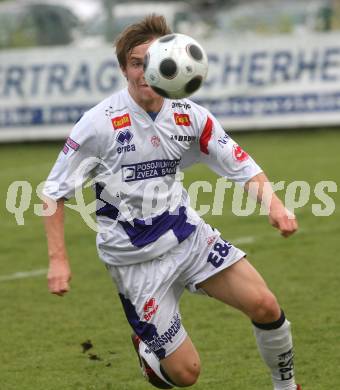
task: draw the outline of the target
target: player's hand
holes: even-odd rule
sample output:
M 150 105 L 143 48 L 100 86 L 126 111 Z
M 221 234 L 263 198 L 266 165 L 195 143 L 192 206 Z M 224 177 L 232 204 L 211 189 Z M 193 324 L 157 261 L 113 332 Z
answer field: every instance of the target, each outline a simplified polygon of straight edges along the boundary
M 282 205 L 277 205 L 271 208 L 269 214 L 269 221 L 272 226 L 278 229 L 283 237 L 288 237 L 296 232 L 298 228 L 298 224 L 295 215 L 287 209 Z
M 48 288 L 51 293 L 60 296 L 62 296 L 69 291 L 70 288 L 69 283 L 71 279 L 71 272 L 69 264 L 67 260 L 60 261 L 51 261 L 50 263 L 47 277 L 48 281 Z

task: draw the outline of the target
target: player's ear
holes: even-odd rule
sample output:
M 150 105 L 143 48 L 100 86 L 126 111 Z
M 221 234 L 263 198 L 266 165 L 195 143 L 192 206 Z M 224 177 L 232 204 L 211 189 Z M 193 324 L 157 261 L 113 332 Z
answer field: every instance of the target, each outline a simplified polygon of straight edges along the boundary
M 125 78 L 128 79 L 127 76 L 126 68 L 125 68 L 122 66 L 120 66 L 120 68 Z

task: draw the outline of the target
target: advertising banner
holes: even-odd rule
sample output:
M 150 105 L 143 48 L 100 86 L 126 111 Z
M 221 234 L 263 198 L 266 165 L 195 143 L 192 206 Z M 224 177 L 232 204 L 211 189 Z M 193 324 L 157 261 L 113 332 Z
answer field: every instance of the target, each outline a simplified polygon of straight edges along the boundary
M 340 125 L 340 34 L 323 34 L 315 35 L 284 36 L 268 38 L 244 39 L 221 43 L 210 43 L 209 47 L 216 48 L 210 52 L 209 78 L 196 100 L 204 105 L 216 115 L 226 129 L 236 130 L 249 129 L 291 128 Z
M 312 35 L 244 38 L 240 39 L 201 41 L 209 56 L 209 70 L 208 77 L 203 87 L 191 99 L 204 105 L 218 118 L 227 131 L 281 128 L 296 128 L 306 126 L 327 126 L 340 124 L 340 34 L 334 33 Z M 0 141 L 38 139 L 57 139 L 65 137 L 83 112 L 126 84 L 114 55 L 114 50 L 110 45 L 97 48 L 81 48 L 69 47 L 0 51 Z

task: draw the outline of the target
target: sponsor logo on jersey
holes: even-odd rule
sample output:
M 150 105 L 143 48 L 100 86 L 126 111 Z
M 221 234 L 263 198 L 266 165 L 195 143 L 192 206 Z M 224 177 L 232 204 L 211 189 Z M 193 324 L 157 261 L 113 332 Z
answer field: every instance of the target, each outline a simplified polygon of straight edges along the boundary
M 72 138 L 68 137 L 62 151 L 63 151 L 64 154 L 67 154 L 69 151 L 69 149 L 76 151 L 79 149 L 80 145 L 75 141 Z
M 111 120 L 114 130 L 117 130 L 126 127 L 131 126 L 131 122 L 130 117 L 128 113 L 124 114 L 124 115 L 112 118 Z
M 223 137 L 219 137 L 217 141 L 219 146 L 222 148 L 229 142 L 230 138 L 226 133 Z
M 147 340 L 145 339 L 143 340 L 149 349 L 155 352 L 162 348 L 167 344 L 173 342 L 173 338 L 177 335 L 181 327 L 181 319 L 178 313 L 176 313 L 171 320 L 169 328 L 162 334 L 158 335 L 158 334 L 153 336 L 151 340 Z
M 172 102 L 172 108 L 178 108 L 191 109 L 191 105 L 187 103 L 176 102 Z
M 180 160 L 178 158 L 173 160 L 156 160 L 141 162 L 136 164 L 122 165 L 122 175 L 123 181 L 128 182 L 133 181 L 142 180 L 176 174 L 177 168 L 179 164 Z
M 143 308 L 144 314 L 143 316 L 146 321 L 149 321 L 157 311 L 159 306 L 159 305 L 156 304 L 156 302 L 155 298 L 151 298 L 145 303 Z
M 79 148 L 81 146 L 70 137 L 68 137 L 66 143 L 69 147 L 75 151 L 77 151 Z
M 155 135 L 153 136 L 152 136 L 150 140 L 152 144 L 155 148 L 160 146 L 161 141 L 159 137 Z
M 187 142 L 187 141 L 191 142 L 196 141 L 197 137 L 196 136 L 182 135 L 177 135 L 171 134 L 170 139 L 173 140 L 181 142 Z
M 239 145 L 235 144 L 234 146 L 233 144 L 233 156 L 236 161 L 241 162 L 242 162 L 248 159 L 249 157 L 249 156 Z
M 183 126 L 190 126 L 191 124 L 190 118 L 188 114 L 184 114 L 174 113 L 174 117 L 176 125 Z
M 123 146 L 118 146 L 117 151 L 120 155 L 120 153 L 125 152 L 135 151 L 136 149 L 135 145 L 130 143 L 133 137 L 133 135 L 129 129 L 127 129 L 127 130 L 119 132 L 116 138 L 117 142 L 121 144 Z

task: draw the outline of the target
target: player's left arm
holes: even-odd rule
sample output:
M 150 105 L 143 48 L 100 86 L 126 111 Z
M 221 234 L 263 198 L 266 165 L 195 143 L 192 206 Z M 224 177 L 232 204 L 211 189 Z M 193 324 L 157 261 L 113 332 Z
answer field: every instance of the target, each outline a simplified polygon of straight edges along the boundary
M 262 172 L 256 175 L 246 182 L 244 186 L 245 190 L 249 192 L 251 196 L 257 200 L 260 204 L 264 206 L 268 214 L 269 221 L 271 225 L 279 230 L 283 237 L 288 237 L 297 231 L 298 227 L 297 220 L 294 214 L 287 209 L 278 197 L 273 190 L 270 182 L 265 174 Z
M 287 237 L 294 233 L 297 229 L 297 224 L 295 216 L 286 208 L 274 192 L 270 183 L 260 166 L 252 159 L 250 155 L 241 148 L 224 130 L 218 121 L 211 113 L 207 113 L 205 121 L 201 131 L 199 141 L 201 154 L 200 155 L 200 160 L 207 165 L 220 176 L 223 176 L 237 183 L 242 186 L 259 202 L 265 206 L 268 213 L 269 221 L 274 227 L 278 228 L 283 236 Z

